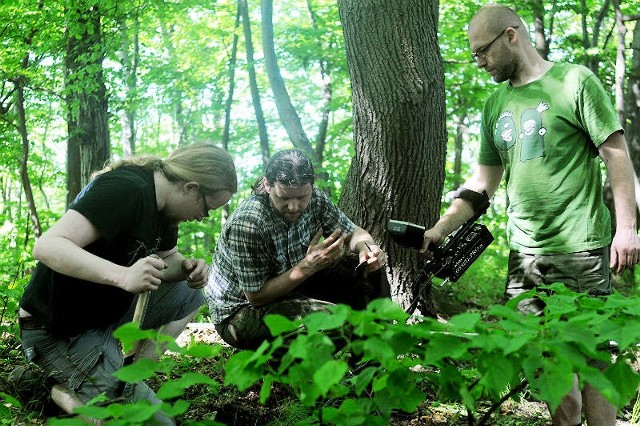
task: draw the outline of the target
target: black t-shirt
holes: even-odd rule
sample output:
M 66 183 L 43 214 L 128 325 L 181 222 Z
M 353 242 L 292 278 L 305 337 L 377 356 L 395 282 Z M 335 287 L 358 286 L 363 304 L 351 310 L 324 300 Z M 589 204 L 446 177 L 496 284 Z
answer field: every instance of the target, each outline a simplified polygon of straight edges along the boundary
M 69 207 L 85 216 L 100 232 L 101 238 L 86 247 L 87 251 L 119 265 L 130 266 L 140 259 L 156 252 L 173 248 L 177 242 L 177 226 L 167 222 L 157 208 L 153 172 L 136 167 L 124 167 L 100 175 L 86 186 Z M 107 327 L 117 322 L 127 311 L 134 297 L 132 293 L 115 287 L 81 280 L 58 273 L 39 262 L 19 304 L 44 324 L 51 333 L 60 336 L 73 336 L 90 329 Z

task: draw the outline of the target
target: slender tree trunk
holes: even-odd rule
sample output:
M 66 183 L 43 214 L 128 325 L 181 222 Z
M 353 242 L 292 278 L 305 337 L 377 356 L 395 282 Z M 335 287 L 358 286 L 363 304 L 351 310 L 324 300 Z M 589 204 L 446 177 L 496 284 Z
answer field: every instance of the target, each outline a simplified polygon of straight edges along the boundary
M 262 24 L 262 41 L 265 64 L 275 102 L 279 115 L 281 121 L 293 145 L 307 153 L 317 167 L 321 167 L 320 159 L 313 148 L 303 128 L 299 117 L 295 109 L 292 104 L 278 65 L 274 45 L 274 40 L 272 16 L 273 12 L 273 0 L 261 0 Z
M 27 205 L 34 233 L 35 238 L 39 238 L 42 233 L 42 229 L 35 204 L 31 183 L 28 172 L 28 159 L 30 147 L 27 130 L 25 109 L 24 104 L 25 100 L 24 93 L 24 78 L 20 78 L 15 82 L 16 86 L 16 102 L 15 104 L 17 112 L 17 128 L 21 138 L 22 144 L 22 151 L 20 167 L 20 173 L 23 190 L 27 201 Z M 22 64 L 22 69 L 27 70 L 29 60 L 27 54 L 23 59 Z
M 121 35 L 121 46 L 120 53 L 126 90 L 124 106 L 122 113 L 122 138 L 121 142 L 123 151 L 126 157 L 136 152 L 136 136 L 137 94 L 137 69 L 139 58 L 139 18 L 137 12 L 134 12 L 132 33 L 129 34 L 130 30 L 128 25 L 126 15 L 122 20 L 120 31 Z
M 231 55 L 228 66 L 228 77 L 229 81 L 228 92 L 225 104 L 225 114 L 222 141 L 222 145 L 227 151 L 229 147 L 231 123 L 231 114 L 235 88 L 235 72 L 237 64 L 237 54 L 239 41 L 238 30 L 240 26 L 241 18 L 241 7 L 240 2 L 238 2 L 234 29 L 235 28 L 232 45 Z M 228 204 L 222 207 L 221 222 L 223 226 L 230 213 L 230 208 Z
M 548 57 L 549 49 L 546 36 L 545 35 L 545 27 L 544 18 L 545 14 L 544 7 L 542 0 L 533 0 L 532 5 L 534 16 L 535 38 L 535 46 L 540 55 L 545 59 L 549 58 Z
M 625 121 L 625 113 L 624 90 L 626 67 L 625 51 L 626 47 L 625 42 L 627 30 L 622 18 L 623 18 L 620 8 L 619 0 L 613 0 L 613 4 L 615 13 L 617 33 L 617 48 L 615 74 L 615 103 L 620 122 L 624 125 Z
M 586 51 L 593 47 L 597 47 L 599 43 L 600 33 L 604 20 L 606 17 L 610 4 L 610 0 L 604 0 L 601 8 L 593 23 L 589 24 L 587 19 L 589 14 L 589 9 L 586 0 L 581 0 L 581 17 L 583 38 L 582 36 L 584 50 Z M 585 64 L 594 74 L 598 75 L 600 58 L 590 55 Z M 589 37 L 589 31 L 592 31 L 591 37 Z
M 322 164 L 330 113 L 331 111 L 330 105 L 332 97 L 331 79 L 326 59 L 322 58 L 318 60 L 320 69 L 322 85 L 322 92 L 323 104 L 321 110 L 321 115 L 315 147 L 315 151 L 321 165 Z M 307 6 L 312 24 L 314 29 L 318 31 L 318 20 L 311 0 L 307 0 Z
M 438 2 L 431 0 L 338 0 L 353 93 L 353 124 L 355 144 L 355 153 L 339 205 L 358 224 L 371 232 L 387 253 L 389 260 L 387 271 L 394 298 L 405 305 L 409 302 L 408 286 L 423 261 L 417 252 L 400 247 L 389 240 L 386 229 L 389 219 L 404 220 L 429 226 L 438 219 L 444 178 L 446 146 L 444 71 L 437 38 L 438 18 Z
M 100 23 L 101 19 L 99 6 L 83 4 L 83 9 L 76 8 L 69 14 L 73 18 L 67 31 L 67 48 L 65 62 L 65 81 L 67 89 L 68 127 L 69 136 L 67 162 L 67 203 L 71 202 L 79 192 L 88 182 L 93 172 L 102 168 L 110 157 L 110 146 L 106 94 L 102 66 L 103 55 Z
M 462 158 L 463 144 L 465 133 L 467 135 L 468 129 L 465 123 L 467 119 L 467 113 L 462 113 L 457 120 L 454 150 L 455 150 L 454 165 L 454 185 L 452 190 L 457 190 L 463 182 L 462 181 Z
M 636 21 L 633 33 L 633 38 L 631 44 L 632 52 L 631 65 L 628 71 L 628 76 L 626 96 L 626 106 L 625 110 L 626 118 L 625 123 L 626 137 L 636 177 L 636 202 L 640 212 L 640 186 L 638 183 L 638 176 L 640 173 L 640 21 Z
M 253 42 L 248 8 L 246 0 L 239 0 L 238 6 L 241 10 L 245 40 L 245 45 L 251 95 L 259 131 L 260 143 L 263 164 L 266 165 L 270 157 L 268 135 L 260 98 L 260 93 L 257 82 L 255 67 Z
M 183 108 L 183 100 L 185 96 L 182 90 L 174 86 L 170 90 L 170 95 L 173 118 L 173 130 L 178 140 L 178 145 L 185 145 L 189 139 L 189 131 Z M 169 63 L 174 64 L 178 64 L 178 58 L 172 41 L 170 32 L 167 26 L 166 18 L 164 14 L 162 6 L 158 8 L 159 14 L 158 14 L 161 30 L 163 43 L 167 53 Z
M 239 29 L 241 17 L 241 6 L 238 2 L 236 16 L 234 36 L 233 37 L 231 55 L 228 65 L 228 80 L 229 78 L 228 94 L 225 103 L 225 111 L 224 125 L 222 139 L 222 146 L 226 149 L 228 149 L 230 136 L 231 118 L 231 113 L 235 87 L 235 72 L 237 64 L 237 54 L 239 38 L 237 31 Z

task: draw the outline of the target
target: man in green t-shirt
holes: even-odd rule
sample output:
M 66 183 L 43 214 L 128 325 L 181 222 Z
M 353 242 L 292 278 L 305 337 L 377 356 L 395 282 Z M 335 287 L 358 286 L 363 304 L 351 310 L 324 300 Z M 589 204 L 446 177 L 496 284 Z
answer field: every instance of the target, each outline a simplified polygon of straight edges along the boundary
M 510 251 L 506 295 L 511 299 L 541 284 L 563 282 L 570 289 L 595 295 L 610 295 L 609 267 L 619 272 L 640 262 L 640 239 L 637 232 L 633 171 L 622 129 L 606 92 L 595 75 L 583 66 L 548 62 L 540 56 L 529 39 L 526 26 L 515 12 L 501 5 L 490 4 L 480 8 L 467 29 L 470 46 L 478 66 L 486 70 L 500 86 L 487 102 L 483 111 L 479 160 L 472 176 L 457 193 L 451 206 L 434 226 L 425 232 L 422 253 L 428 253 L 429 242 L 439 243 L 473 215 L 495 193 L 504 175 L 508 200 L 507 213 L 507 235 Z M 587 383 L 581 392 L 576 378 L 574 387 L 553 415 L 554 425 L 580 425 L 583 402 L 588 425 L 615 425 L 616 409 Z M 604 160 L 614 197 L 616 230 L 612 239 L 610 214 L 603 201 L 600 159 Z M 523 300 L 519 306 L 522 311 L 541 314 L 543 307 L 538 299 Z

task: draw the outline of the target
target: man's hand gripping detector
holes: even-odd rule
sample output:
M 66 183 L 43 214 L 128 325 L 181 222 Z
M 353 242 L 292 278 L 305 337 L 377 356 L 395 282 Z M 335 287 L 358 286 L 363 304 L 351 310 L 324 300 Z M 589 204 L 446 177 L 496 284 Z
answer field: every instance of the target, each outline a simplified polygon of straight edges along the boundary
M 453 198 L 461 198 L 471 202 L 474 210 L 474 215 L 451 235 L 442 247 L 431 243 L 428 248 L 435 255 L 427 261 L 418 275 L 412 289 L 414 300 L 407 312 L 413 312 L 424 289 L 425 285 L 431 285 L 434 276 L 444 280 L 441 285 L 445 284 L 449 281 L 456 282 L 494 239 L 491 233 L 484 225 L 475 223 L 480 216 L 485 213 L 490 204 L 486 191 L 479 193 L 461 187 L 455 194 Z M 402 246 L 417 249 L 422 248 L 424 237 L 425 227 L 408 222 L 396 220 L 390 220 L 387 229 L 392 239 Z

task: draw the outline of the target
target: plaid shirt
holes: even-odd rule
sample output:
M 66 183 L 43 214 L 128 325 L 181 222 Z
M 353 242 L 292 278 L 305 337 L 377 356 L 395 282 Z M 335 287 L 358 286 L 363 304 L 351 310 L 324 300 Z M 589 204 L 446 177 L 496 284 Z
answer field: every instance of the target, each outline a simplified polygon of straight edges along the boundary
M 351 235 L 357 226 L 340 210 L 333 204 L 323 192 L 314 187 L 309 205 L 298 220 L 291 224 L 285 222 L 271 206 L 267 195 L 253 195 L 237 207 L 224 226 L 220 235 L 205 291 L 213 323 L 218 324 L 230 315 L 239 307 L 248 304 L 244 291 L 253 292 L 259 291 L 266 281 L 290 269 L 304 259 L 312 238 L 319 229 L 326 238 L 339 227 L 344 234 Z

